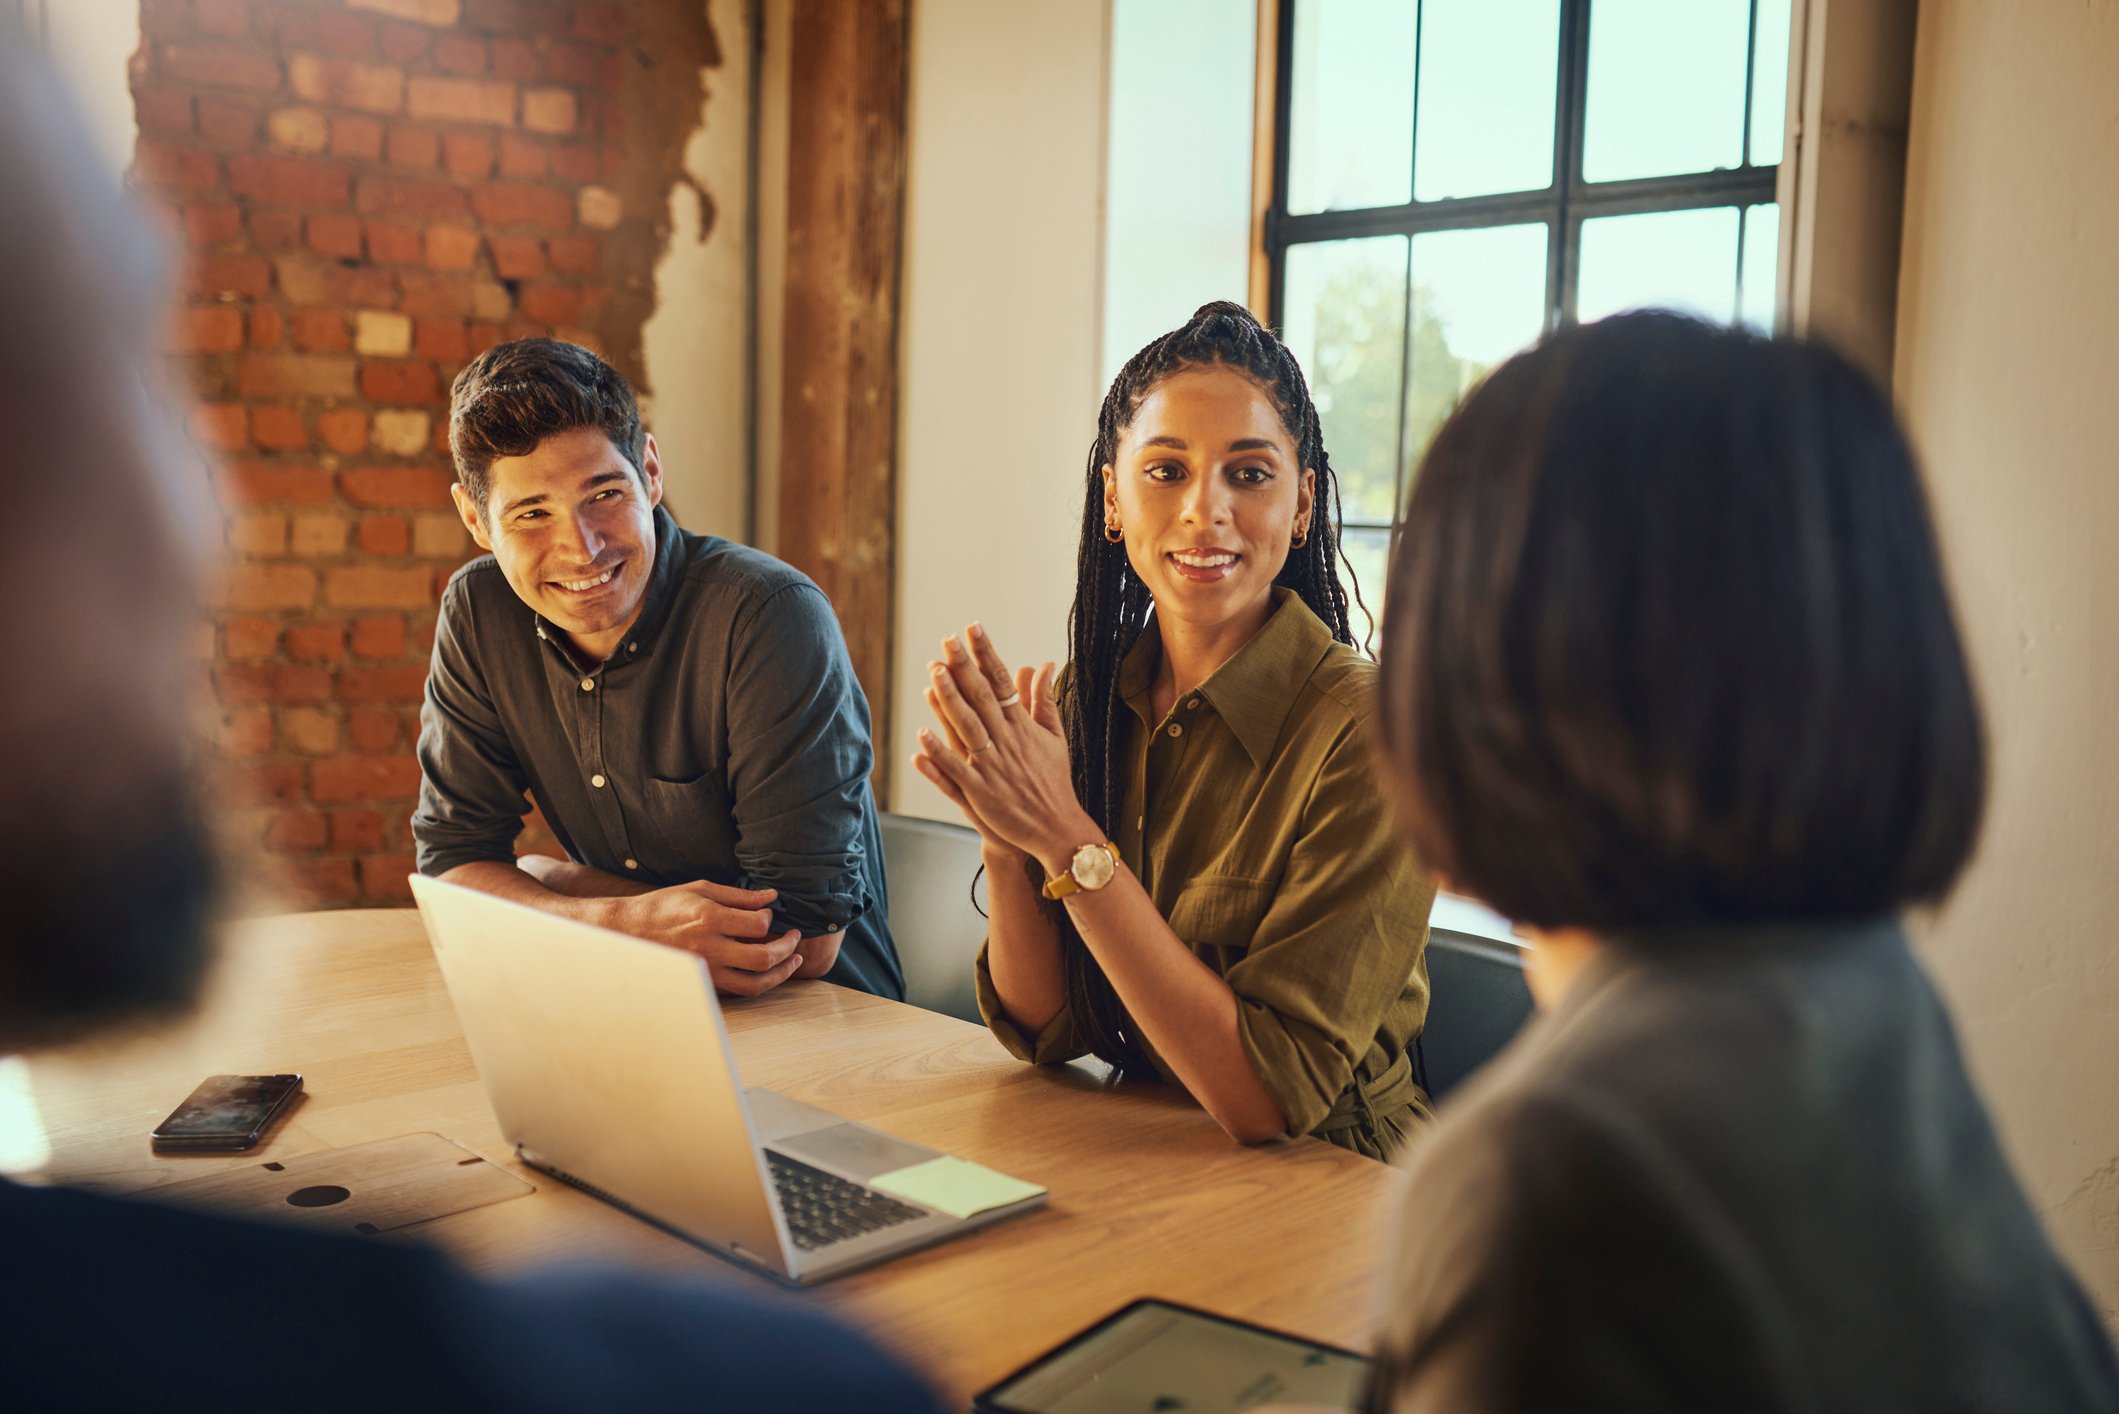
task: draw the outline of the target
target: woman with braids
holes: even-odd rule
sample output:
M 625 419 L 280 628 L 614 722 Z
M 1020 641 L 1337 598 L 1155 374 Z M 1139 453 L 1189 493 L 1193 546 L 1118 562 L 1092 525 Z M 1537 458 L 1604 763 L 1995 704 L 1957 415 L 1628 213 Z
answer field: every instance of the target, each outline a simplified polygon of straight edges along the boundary
M 1338 579 L 1336 484 L 1301 370 L 1286 348 L 1239 305 L 1215 302 L 1131 358 L 1108 393 L 1088 463 L 1078 582 L 1070 622 L 1071 662 L 1055 697 L 1053 668 L 1010 670 L 977 623 L 932 666 L 928 697 L 941 731 L 922 731 L 915 763 L 980 830 L 989 881 L 991 928 L 976 976 L 983 1015 L 1013 1055 L 1043 1065 L 1093 1053 L 1127 1073 L 1180 1082 L 1241 1143 L 1309 1133 L 1378 1158 L 1393 1157 L 1424 1106 L 1408 1051 L 1426 1016 L 1424 947 L 1432 886 L 1396 853 L 1365 740 L 1375 668 L 1352 648 L 1347 596 Z

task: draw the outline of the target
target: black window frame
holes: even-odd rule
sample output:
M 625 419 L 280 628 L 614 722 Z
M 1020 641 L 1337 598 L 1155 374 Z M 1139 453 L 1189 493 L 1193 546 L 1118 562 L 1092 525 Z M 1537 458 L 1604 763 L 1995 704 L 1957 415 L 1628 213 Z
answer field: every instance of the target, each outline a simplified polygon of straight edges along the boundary
M 1389 235 L 1412 237 L 1432 232 L 1545 223 L 1548 229 L 1544 332 L 1574 323 L 1583 223 L 1600 217 L 1734 207 L 1738 214 L 1737 308 L 1742 306 L 1748 207 L 1776 202 L 1780 164 L 1751 165 L 1760 0 L 1749 0 L 1740 168 L 1593 183 L 1582 179 L 1593 0 L 1560 0 L 1553 179 L 1545 189 L 1294 215 L 1288 212 L 1296 7 L 1305 0 L 1277 0 L 1271 195 L 1261 226 L 1268 271 L 1268 309 L 1271 326 L 1284 329 L 1286 254 L 1292 246 Z M 1411 373 L 1409 328 L 1398 397 L 1398 465 L 1395 470 L 1394 511 L 1402 509 L 1411 474 L 1407 419 Z M 1390 530 L 1389 523 L 1347 519 L 1347 529 Z M 1416 11 L 1414 48 L 1410 61 L 1418 74 L 1422 25 Z M 1412 112 L 1415 163 L 1418 143 L 1417 88 Z

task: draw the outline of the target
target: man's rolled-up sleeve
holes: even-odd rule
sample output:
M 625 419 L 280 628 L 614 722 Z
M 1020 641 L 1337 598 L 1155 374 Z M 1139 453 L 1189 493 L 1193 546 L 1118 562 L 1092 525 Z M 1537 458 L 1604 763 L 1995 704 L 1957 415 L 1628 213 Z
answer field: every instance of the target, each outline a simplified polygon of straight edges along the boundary
M 488 861 L 511 862 L 527 809 L 527 779 L 495 709 L 483 675 L 467 642 L 469 606 L 458 582 L 445 593 L 423 700 L 417 754 L 423 777 L 412 822 L 417 868 L 424 875 L 438 876 L 465 863 Z
M 737 834 L 736 857 L 750 885 L 778 890 L 774 913 L 783 924 L 812 936 L 840 931 L 874 905 L 863 878 L 869 776 L 874 765 L 868 705 L 850 663 L 838 624 L 822 591 L 804 580 L 773 591 L 735 630 L 727 682 L 728 779 Z

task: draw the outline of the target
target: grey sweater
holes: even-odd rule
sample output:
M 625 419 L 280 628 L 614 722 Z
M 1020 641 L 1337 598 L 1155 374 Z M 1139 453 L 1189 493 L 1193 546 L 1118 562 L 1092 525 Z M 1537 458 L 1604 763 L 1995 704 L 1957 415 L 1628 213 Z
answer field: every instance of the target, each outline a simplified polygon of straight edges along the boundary
M 1452 1104 L 1407 1159 L 1412 1181 L 1392 1269 L 1371 1404 L 1375 1410 L 1998 1411 L 2119 1410 L 2119 1375 L 2109 1335 L 2031 1213 L 1969 1080 L 1948 1017 L 1893 920 L 1854 925 L 1678 931 L 1613 942 L 1592 962 L 1552 1014 L 1539 1019 Z

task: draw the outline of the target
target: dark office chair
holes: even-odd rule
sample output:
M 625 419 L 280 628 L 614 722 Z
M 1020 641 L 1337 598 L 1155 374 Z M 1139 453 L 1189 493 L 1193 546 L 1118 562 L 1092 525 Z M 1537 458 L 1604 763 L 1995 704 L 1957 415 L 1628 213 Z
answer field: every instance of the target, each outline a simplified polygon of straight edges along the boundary
M 1431 930 L 1425 952 L 1432 993 L 1425 1028 L 1416 1043 L 1415 1063 L 1430 1098 L 1439 1101 L 1515 1036 L 1532 1011 L 1532 1002 L 1524 979 L 1520 948 L 1513 944 L 1437 929 Z
M 889 922 L 906 980 L 906 1000 L 914 1005 L 976 1023 L 980 1021 L 973 979 L 975 957 L 986 935 L 986 922 L 971 902 L 971 887 L 981 861 L 978 834 L 968 827 L 884 812 L 880 824 L 889 899 Z

